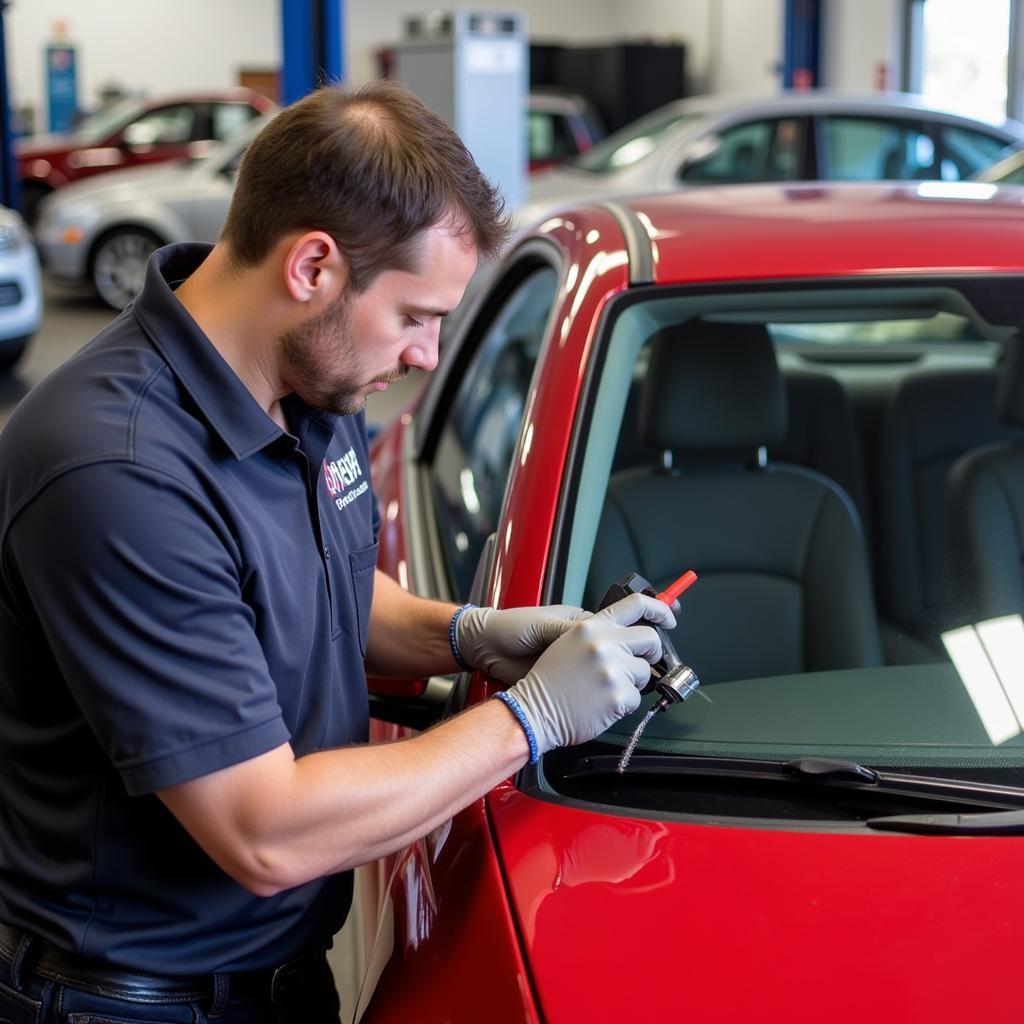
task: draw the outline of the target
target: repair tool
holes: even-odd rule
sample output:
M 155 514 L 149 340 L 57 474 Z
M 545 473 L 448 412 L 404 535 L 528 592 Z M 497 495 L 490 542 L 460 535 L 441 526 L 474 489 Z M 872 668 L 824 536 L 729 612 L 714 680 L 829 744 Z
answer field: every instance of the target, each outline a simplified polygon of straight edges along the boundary
M 634 733 L 619 762 L 617 771 L 622 774 L 642 733 L 653 716 L 677 703 L 685 701 L 698 690 L 700 683 L 696 673 L 680 659 L 667 633 L 662 627 L 652 624 L 657 631 L 662 642 L 663 651 L 661 659 L 652 665 L 650 682 L 641 690 L 642 695 L 657 691 L 659 699 L 649 710 Z M 662 592 L 657 593 L 651 583 L 638 573 L 632 572 L 621 581 L 610 586 L 601 601 L 600 609 L 634 593 L 642 593 L 655 598 L 670 606 L 698 578 L 695 572 L 688 570 Z

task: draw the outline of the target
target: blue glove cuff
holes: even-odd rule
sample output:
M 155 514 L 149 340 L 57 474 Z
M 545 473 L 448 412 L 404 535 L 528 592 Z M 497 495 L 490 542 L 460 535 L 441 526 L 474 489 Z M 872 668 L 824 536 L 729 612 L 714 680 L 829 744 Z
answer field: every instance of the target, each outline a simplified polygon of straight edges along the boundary
M 504 703 L 514 715 L 525 733 L 529 748 L 529 764 L 535 764 L 539 759 L 539 752 L 536 737 L 530 723 L 518 702 L 508 690 L 498 692 L 493 696 Z
M 473 666 L 469 665 L 463 658 L 458 644 L 457 635 L 457 624 L 460 617 L 466 610 L 477 607 L 474 604 L 467 603 L 456 610 L 451 619 L 449 627 L 449 640 L 451 652 L 454 660 L 464 671 L 473 671 Z

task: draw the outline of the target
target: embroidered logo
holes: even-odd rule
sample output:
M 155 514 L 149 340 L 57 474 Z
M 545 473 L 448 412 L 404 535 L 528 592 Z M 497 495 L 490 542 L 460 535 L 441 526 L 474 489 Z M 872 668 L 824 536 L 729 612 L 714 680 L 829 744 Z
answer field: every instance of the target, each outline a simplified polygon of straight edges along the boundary
M 350 449 L 338 459 L 329 462 L 325 459 L 323 463 L 323 471 L 328 493 L 334 500 L 338 510 L 343 509 L 369 489 L 369 482 L 364 479 L 354 489 L 348 490 L 364 474 L 354 448 Z

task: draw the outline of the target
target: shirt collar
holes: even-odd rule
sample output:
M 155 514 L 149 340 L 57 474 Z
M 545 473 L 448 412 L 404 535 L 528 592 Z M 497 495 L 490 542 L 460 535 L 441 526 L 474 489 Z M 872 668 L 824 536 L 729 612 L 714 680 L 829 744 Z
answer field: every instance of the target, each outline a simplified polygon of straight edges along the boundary
M 197 269 L 214 247 L 208 244 L 184 243 L 162 247 L 150 259 L 143 288 L 135 300 L 133 310 L 135 318 L 211 426 L 237 459 L 241 460 L 284 435 L 284 431 L 267 414 L 175 296 L 173 289 Z M 293 409 L 301 408 L 306 416 L 317 416 L 301 403 L 295 403 Z

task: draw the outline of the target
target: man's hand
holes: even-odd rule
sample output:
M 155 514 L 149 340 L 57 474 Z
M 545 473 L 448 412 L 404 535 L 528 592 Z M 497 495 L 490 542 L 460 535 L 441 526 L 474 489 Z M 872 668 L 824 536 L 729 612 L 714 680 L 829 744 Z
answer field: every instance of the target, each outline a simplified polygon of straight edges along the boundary
M 578 621 L 592 614 L 580 608 L 564 605 L 516 608 L 501 611 L 488 608 L 468 608 L 459 616 L 456 627 L 458 648 L 465 662 L 491 677 L 507 684 L 515 683 L 528 673 L 541 653 Z
M 633 594 L 574 624 L 541 655 L 526 676 L 509 690 L 533 729 L 539 754 L 556 747 L 577 744 L 592 739 L 622 717 L 638 708 L 641 689 L 649 682 L 651 665 L 662 657 L 662 642 L 656 630 L 639 622 L 648 621 L 668 629 L 675 628 L 675 619 L 667 605 L 647 595 Z

